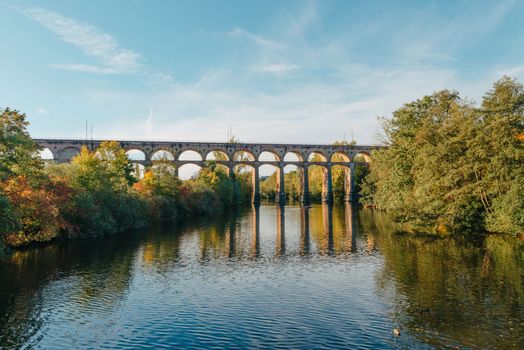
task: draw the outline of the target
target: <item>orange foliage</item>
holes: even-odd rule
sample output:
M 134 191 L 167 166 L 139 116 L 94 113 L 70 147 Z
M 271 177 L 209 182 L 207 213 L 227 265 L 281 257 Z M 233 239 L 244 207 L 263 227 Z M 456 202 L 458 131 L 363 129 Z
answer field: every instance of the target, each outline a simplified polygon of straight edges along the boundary
M 518 134 L 517 136 L 517 140 L 518 138 L 519 140 L 524 142 L 524 134 Z
M 15 232 L 10 232 L 6 234 L 4 238 L 7 244 L 13 246 L 21 246 L 33 241 L 37 241 L 41 242 L 48 241 L 58 236 L 62 230 L 67 229 L 67 223 L 62 217 L 60 207 L 66 205 L 71 197 L 72 191 L 62 180 L 57 179 L 43 183 L 34 184 L 24 176 L 18 176 L 7 180 L 1 184 L 4 193 L 19 218 L 19 230 Z
M 145 172 L 144 176 L 140 181 L 135 183 L 133 186 L 134 189 L 141 194 L 146 195 L 151 195 L 152 192 L 154 187 L 154 175 L 152 171 L 149 170 Z

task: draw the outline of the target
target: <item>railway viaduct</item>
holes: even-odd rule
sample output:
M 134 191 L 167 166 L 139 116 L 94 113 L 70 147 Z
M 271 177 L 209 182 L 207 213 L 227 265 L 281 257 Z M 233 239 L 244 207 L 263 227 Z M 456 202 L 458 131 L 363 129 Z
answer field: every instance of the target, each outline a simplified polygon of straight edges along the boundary
M 274 166 L 277 170 L 276 201 L 283 204 L 286 199 L 284 188 L 284 167 L 288 165 L 295 165 L 301 174 L 301 201 L 305 204 L 309 204 L 309 189 L 308 168 L 315 165 L 320 166 L 324 169 L 323 189 L 322 200 L 329 203 L 333 201 L 332 182 L 332 167 L 337 166 L 343 166 L 345 176 L 345 201 L 355 201 L 354 180 L 355 165 L 369 165 L 371 150 L 380 148 L 380 146 L 352 145 L 343 144 L 339 145 L 270 143 L 240 143 L 194 142 L 141 141 L 117 141 L 126 152 L 139 151 L 142 155 L 141 159 L 132 159 L 131 161 L 147 167 L 154 165 L 155 161 L 168 161 L 177 169 L 186 164 L 194 164 L 203 168 L 209 164 L 209 154 L 220 155 L 212 161 L 227 168 L 230 176 L 234 176 L 234 168 L 239 165 L 253 168 L 253 189 L 252 200 L 254 204 L 260 203 L 260 190 L 259 167 L 266 164 Z M 94 151 L 104 140 L 46 139 L 35 139 L 38 144 L 51 152 L 53 161 L 59 163 L 69 162 L 85 146 Z M 181 155 L 188 151 L 199 156 L 195 159 L 187 160 Z M 354 161 L 358 157 L 366 161 Z

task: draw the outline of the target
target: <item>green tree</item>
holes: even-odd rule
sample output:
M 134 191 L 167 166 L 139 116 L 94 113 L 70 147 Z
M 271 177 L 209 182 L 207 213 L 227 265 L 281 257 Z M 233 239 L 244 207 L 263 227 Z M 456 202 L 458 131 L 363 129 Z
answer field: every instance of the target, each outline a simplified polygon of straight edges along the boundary
M 0 182 L 10 177 L 20 175 L 24 175 L 31 178 L 34 175 L 40 175 L 43 168 L 43 162 L 40 158 L 38 152 L 41 148 L 31 138 L 27 130 L 28 123 L 26 120 L 26 115 L 18 111 L 5 108 L 0 115 Z
M 481 108 L 476 108 L 469 103 L 460 99 L 458 93 L 444 90 L 405 105 L 393 113 L 392 119 L 383 119 L 383 126 L 387 148 L 373 152 L 371 172 L 364 181 L 362 202 L 390 211 L 397 221 L 407 222 L 423 228 L 438 231 L 453 231 L 486 229 L 497 232 L 516 233 L 523 232 L 524 201 L 517 193 L 522 193 L 524 178 L 524 156 L 521 136 L 524 132 L 524 95 L 522 86 L 514 80 L 505 77 L 494 84 L 494 88 L 484 96 Z
M 38 152 L 40 148 L 31 138 L 27 130 L 28 123 L 26 119 L 26 115 L 15 110 L 5 108 L 0 115 L 0 237 L 4 238 L 16 231 L 23 230 L 33 224 L 43 218 L 21 218 L 25 208 L 30 207 L 33 199 L 29 194 L 38 193 L 45 193 L 44 186 L 48 183 L 43 173 L 43 163 Z M 23 182 L 26 196 L 13 190 Z M 44 221 L 40 228 L 46 229 Z M 18 200 L 13 202 L 15 194 Z M 39 211 L 42 216 L 46 212 Z
M 476 164 L 475 168 L 476 182 L 478 189 L 477 194 L 481 199 L 487 214 L 487 229 L 500 232 L 520 233 L 524 232 L 524 199 L 522 195 L 524 187 L 524 143 L 521 137 L 524 133 L 524 87 L 514 79 L 504 77 L 495 83 L 492 89 L 484 96 L 480 112 L 482 120 L 482 132 L 478 132 L 472 142 L 472 158 Z

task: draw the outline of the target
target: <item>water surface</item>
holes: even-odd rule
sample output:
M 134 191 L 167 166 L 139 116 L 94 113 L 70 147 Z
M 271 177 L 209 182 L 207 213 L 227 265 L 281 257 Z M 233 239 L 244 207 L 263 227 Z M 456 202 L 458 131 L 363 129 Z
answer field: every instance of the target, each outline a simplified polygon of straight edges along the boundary
M 290 206 L 283 209 L 267 205 L 228 214 L 213 221 L 201 221 L 182 225 L 161 225 L 142 231 L 94 240 L 61 242 L 17 252 L 0 258 L 0 348 L 215 348 L 319 348 L 406 349 L 419 348 L 524 349 L 524 243 L 516 239 L 493 235 L 481 240 L 427 238 L 401 234 L 385 215 L 346 207 L 314 206 L 310 209 Z M 392 335 L 393 327 L 401 327 L 401 336 L 397 338 Z

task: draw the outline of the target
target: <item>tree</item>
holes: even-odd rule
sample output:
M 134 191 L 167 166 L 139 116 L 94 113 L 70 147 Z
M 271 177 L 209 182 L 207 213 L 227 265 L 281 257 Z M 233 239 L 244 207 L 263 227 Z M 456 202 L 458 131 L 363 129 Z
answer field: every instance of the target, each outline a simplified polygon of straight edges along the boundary
M 28 122 L 26 120 L 26 115 L 14 110 L 7 108 L 0 113 L 0 237 L 4 238 L 16 231 L 27 228 L 25 217 L 20 216 L 26 206 L 31 206 L 30 202 L 34 199 L 12 190 L 18 185 L 30 193 L 39 193 L 45 179 L 43 172 L 43 163 L 38 154 L 39 146 L 32 140 L 27 131 Z M 13 201 L 14 196 L 18 196 L 17 201 Z M 45 214 L 45 212 L 38 212 L 38 214 Z
M 67 227 L 67 223 L 61 212 L 61 206 L 68 205 L 71 195 L 70 188 L 61 182 L 55 182 L 49 181 L 44 185 L 36 187 L 24 176 L 17 176 L 5 181 L 3 185 L 4 192 L 10 203 L 12 211 L 17 220 L 4 234 L 4 239 L 6 243 L 12 246 L 20 246 L 28 244 L 32 242 L 43 242 L 48 241 L 60 235 Z
M 150 217 L 156 220 L 172 220 L 176 218 L 178 214 L 179 198 L 179 193 L 181 182 L 176 176 L 172 167 L 166 163 L 157 163 L 150 170 L 146 171 L 142 179 L 133 185 L 134 190 L 138 192 L 148 203 Z
M 521 138 L 524 133 L 524 87 L 514 79 L 504 77 L 495 83 L 492 89 L 484 96 L 480 112 L 484 131 L 477 133 L 475 138 L 472 142 L 472 153 L 471 158 L 475 160 L 476 164 L 475 170 L 477 185 L 479 189 L 478 194 L 481 199 L 487 214 L 487 228 L 493 231 L 514 233 L 515 234 L 524 232 L 524 199 L 522 195 L 524 187 L 524 143 Z
M 6 108 L 0 113 L 0 181 L 5 180 L 12 176 L 25 175 L 29 177 L 33 175 L 40 175 L 43 168 L 43 163 L 38 153 L 40 147 L 31 138 L 27 130 L 28 123 L 26 120 L 26 115 L 17 111 Z
M 91 152 L 84 145 L 78 155 L 73 158 L 71 162 L 77 169 L 76 181 L 79 186 L 86 190 L 113 192 L 123 192 L 127 191 L 128 187 L 135 183 L 136 179 L 133 175 L 133 167 L 124 151 L 116 141 L 105 141 L 99 146 L 95 152 Z
M 136 182 L 136 178 L 133 175 L 133 167 L 124 149 L 115 141 L 103 141 L 97 149 L 96 154 L 103 162 L 107 171 L 110 176 L 110 180 L 115 187 L 126 188 L 132 185 Z
M 436 231 L 454 231 L 487 229 L 491 231 L 510 233 L 524 232 L 524 200 L 521 195 L 524 181 L 524 144 L 520 137 L 524 132 L 524 88 L 513 79 L 505 77 L 494 84 L 493 89 L 485 95 L 480 109 L 460 99 L 458 93 L 444 90 L 405 105 L 393 113 L 392 119 L 383 119 L 383 126 L 387 148 L 373 152 L 371 171 L 363 183 L 363 203 L 373 205 L 391 212 L 397 221 L 405 222 Z

